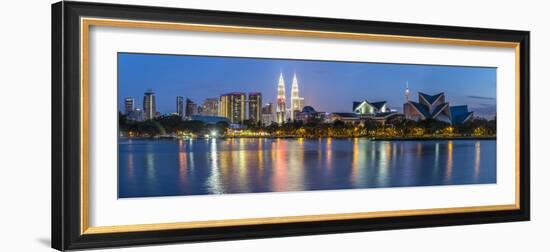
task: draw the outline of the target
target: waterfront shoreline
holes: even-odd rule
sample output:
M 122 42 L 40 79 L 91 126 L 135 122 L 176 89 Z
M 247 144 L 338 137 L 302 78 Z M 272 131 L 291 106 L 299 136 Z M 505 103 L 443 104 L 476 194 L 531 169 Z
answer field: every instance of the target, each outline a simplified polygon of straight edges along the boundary
M 119 137 L 119 139 L 127 139 L 150 140 L 182 139 L 241 139 L 239 138 L 248 139 L 315 139 L 356 139 L 354 138 L 368 139 L 374 141 L 423 141 L 446 140 L 496 140 L 496 136 L 436 136 L 406 137 L 381 137 L 359 136 L 343 136 L 321 137 L 292 136 L 260 136 L 262 137 L 254 136 L 235 136 L 205 137 L 201 137 L 185 138 L 168 136 L 158 137 L 128 137 Z

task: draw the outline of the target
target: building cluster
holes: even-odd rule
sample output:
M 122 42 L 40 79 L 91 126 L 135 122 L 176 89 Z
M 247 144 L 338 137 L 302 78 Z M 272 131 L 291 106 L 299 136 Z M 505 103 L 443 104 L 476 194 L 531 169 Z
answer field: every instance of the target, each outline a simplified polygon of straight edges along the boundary
M 257 123 L 271 120 L 271 118 L 264 117 L 263 113 L 268 110 L 271 110 L 271 103 L 262 108 L 262 93 L 256 92 L 247 94 L 242 92 L 235 92 L 231 93 L 223 94 L 218 97 L 212 98 L 206 98 L 201 105 L 196 103 L 190 99 L 182 96 L 176 96 L 176 112 L 172 113 L 181 117 L 186 120 L 199 120 L 208 123 L 226 122 L 233 124 L 241 124 L 248 120 L 253 123 Z M 156 102 L 155 93 L 151 90 L 147 90 L 144 94 L 143 105 L 142 109 L 136 107 L 135 98 L 129 97 L 125 98 L 124 113 L 130 120 L 141 121 L 150 120 L 160 116 L 160 114 L 156 109 Z
M 392 118 L 405 119 L 417 121 L 431 119 L 452 124 L 461 124 L 473 119 L 473 112 L 468 111 L 467 105 L 451 106 L 445 100 L 445 93 L 433 95 L 418 92 L 418 102 L 409 100 L 410 92 L 407 84 L 405 92 L 405 102 L 403 106 L 403 113 L 399 113 L 395 110 L 389 109 L 386 101 L 380 101 L 374 102 L 366 100 L 352 102 L 352 112 L 334 112 L 330 113 L 316 111 L 313 107 L 305 105 L 305 99 L 300 97 L 298 81 L 295 73 L 293 77 L 291 87 L 290 106 L 287 106 L 286 94 L 284 77 L 281 72 L 278 82 L 276 102 L 263 104 L 262 92 L 251 92 L 247 94 L 243 92 L 235 92 L 223 94 L 218 97 L 207 98 L 200 105 L 187 98 L 176 96 L 176 110 L 175 114 L 187 120 L 198 120 L 208 123 L 226 122 L 238 126 L 246 122 L 258 125 L 282 124 L 286 122 L 299 121 L 304 123 L 313 122 L 331 122 L 340 121 L 346 123 L 363 123 L 369 119 L 384 125 L 387 120 Z M 124 100 L 124 113 L 129 119 L 139 121 L 154 119 L 161 115 L 156 109 L 155 93 L 151 90 L 147 90 L 144 94 L 142 109 L 136 107 L 134 98 L 129 97 Z

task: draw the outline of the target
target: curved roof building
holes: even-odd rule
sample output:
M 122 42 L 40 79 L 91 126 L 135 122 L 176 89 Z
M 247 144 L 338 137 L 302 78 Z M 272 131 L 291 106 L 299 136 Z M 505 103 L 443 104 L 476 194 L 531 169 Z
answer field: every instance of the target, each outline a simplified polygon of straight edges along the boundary
M 454 106 L 450 106 L 448 102 L 445 101 L 445 94 L 442 92 L 434 95 L 430 95 L 420 92 L 418 94 L 418 102 L 408 101 L 404 104 L 404 109 L 403 109 L 406 119 L 418 121 L 429 119 L 433 119 L 451 124 L 462 124 L 472 119 L 473 119 L 473 112 L 468 111 L 467 105 Z

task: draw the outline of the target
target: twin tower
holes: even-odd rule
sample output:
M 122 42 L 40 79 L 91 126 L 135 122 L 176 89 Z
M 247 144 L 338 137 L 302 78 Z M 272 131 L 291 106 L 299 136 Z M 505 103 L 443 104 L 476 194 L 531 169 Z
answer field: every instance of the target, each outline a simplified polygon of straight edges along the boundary
M 295 113 L 301 111 L 304 105 L 304 98 L 299 96 L 299 92 L 298 81 L 295 73 L 294 73 L 291 90 L 290 108 L 287 109 L 286 104 L 286 99 L 285 84 L 282 72 L 279 78 L 277 93 L 276 120 L 279 125 L 287 121 L 287 117 L 290 121 L 294 121 Z

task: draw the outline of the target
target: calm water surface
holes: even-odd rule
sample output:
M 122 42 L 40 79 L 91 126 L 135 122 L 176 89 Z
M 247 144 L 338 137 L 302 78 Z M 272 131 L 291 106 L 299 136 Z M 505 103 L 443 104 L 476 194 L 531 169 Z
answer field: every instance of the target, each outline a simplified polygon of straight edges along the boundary
M 119 139 L 118 193 L 121 198 L 132 197 L 267 192 L 366 188 L 496 183 L 496 140 L 374 141 L 362 138 L 345 139 L 240 139 L 151 140 Z

